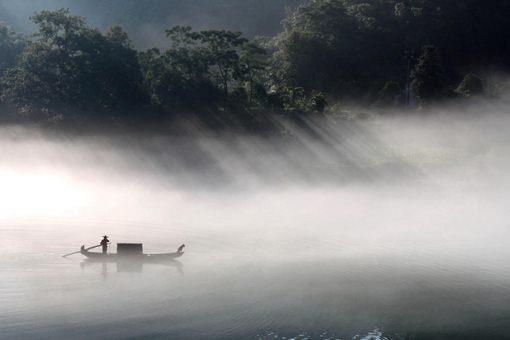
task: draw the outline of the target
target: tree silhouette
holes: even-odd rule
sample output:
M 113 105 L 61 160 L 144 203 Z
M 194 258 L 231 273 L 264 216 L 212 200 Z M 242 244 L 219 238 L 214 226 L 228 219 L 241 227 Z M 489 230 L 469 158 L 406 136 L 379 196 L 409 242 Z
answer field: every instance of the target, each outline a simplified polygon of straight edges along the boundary
M 440 53 L 437 47 L 430 45 L 423 47 L 422 52 L 412 73 L 412 81 L 411 86 L 417 98 L 421 104 L 425 104 L 435 100 L 438 100 L 444 98 L 447 84 L 441 59 Z

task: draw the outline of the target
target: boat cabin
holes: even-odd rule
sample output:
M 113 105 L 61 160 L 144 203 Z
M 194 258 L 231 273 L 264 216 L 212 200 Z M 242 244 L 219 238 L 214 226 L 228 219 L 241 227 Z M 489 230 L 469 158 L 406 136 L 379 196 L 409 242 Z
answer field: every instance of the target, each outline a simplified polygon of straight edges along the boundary
M 127 243 L 117 243 L 117 254 L 120 255 L 142 255 L 143 253 L 143 244 Z

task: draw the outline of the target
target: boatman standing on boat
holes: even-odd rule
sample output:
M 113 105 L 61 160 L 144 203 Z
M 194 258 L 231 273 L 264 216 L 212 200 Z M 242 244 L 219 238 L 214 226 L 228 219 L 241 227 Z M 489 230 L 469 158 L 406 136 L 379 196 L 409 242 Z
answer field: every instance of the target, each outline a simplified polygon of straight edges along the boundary
M 102 247 L 102 252 L 105 256 L 107 253 L 108 242 L 109 244 L 110 242 L 108 238 L 109 237 L 105 235 L 103 238 L 103 239 L 100 244 Z

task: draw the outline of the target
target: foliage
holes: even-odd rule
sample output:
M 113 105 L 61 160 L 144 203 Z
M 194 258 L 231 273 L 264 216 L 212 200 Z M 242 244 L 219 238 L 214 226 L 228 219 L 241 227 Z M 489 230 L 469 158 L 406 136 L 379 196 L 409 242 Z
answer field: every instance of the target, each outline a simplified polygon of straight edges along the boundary
M 475 71 L 489 65 L 497 66 L 504 70 L 510 70 L 510 47 L 506 33 L 510 28 L 510 2 L 503 0 L 486 1 L 478 0 L 455 1 L 447 0 L 315 0 L 306 2 L 286 18 L 284 30 L 275 40 L 275 49 L 271 79 L 278 86 L 303 87 L 307 93 L 317 89 L 331 96 L 373 100 L 388 79 L 393 79 L 402 85 L 407 83 L 407 71 L 406 50 L 419 54 L 422 47 L 432 44 L 437 47 L 443 58 L 444 77 L 458 82 L 467 69 Z
M 194 40 L 199 42 L 202 50 L 209 63 L 211 73 L 223 90 L 224 98 L 226 101 L 229 91 L 228 87 L 230 82 L 238 80 L 238 75 L 236 72 L 240 66 L 240 59 L 238 49 L 248 41 L 241 37 L 241 32 L 236 32 L 212 30 L 206 30 L 194 35 Z
M 447 81 L 445 76 L 441 59 L 440 53 L 437 47 L 430 45 L 424 47 L 412 74 L 412 81 L 411 86 L 419 102 L 423 104 L 436 100 L 444 98 L 446 94 Z
M 240 56 L 239 65 L 236 69 L 236 78 L 242 81 L 246 82 L 248 94 L 248 100 L 251 105 L 254 100 L 261 99 L 265 94 L 265 90 L 262 85 L 265 81 L 264 74 L 268 65 L 266 61 L 267 57 L 267 51 L 254 42 L 246 42 L 243 46 Z
M 174 109 L 197 109 L 208 104 L 215 103 L 219 95 L 216 88 L 208 76 L 208 65 L 200 51 L 194 51 L 183 48 L 171 49 L 163 53 L 157 49 L 153 49 L 140 54 L 140 60 L 145 78 L 146 86 L 154 102 L 167 108 Z
M 141 54 L 141 60 L 149 90 L 157 102 L 165 106 L 181 108 L 189 108 L 216 105 L 220 102 L 225 109 L 229 102 L 234 102 L 238 105 L 253 99 L 251 87 L 260 79 L 260 75 L 266 68 L 261 58 L 265 53 L 264 49 L 242 37 L 241 33 L 222 30 L 214 30 L 192 31 L 191 27 L 177 26 L 165 31 L 171 42 L 172 47 L 163 53 L 158 50 L 150 50 Z M 250 87 L 250 95 L 239 95 L 244 91 L 243 86 L 246 81 Z
M 374 16 L 374 10 L 383 10 L 366 3 L 332 0 L 318 0 L 302 6 L 285 20 L 285 32 L 277 39 L 276 70 L 279 75 L 275 77 L 277 81 L 282 82 L 289 86 L 303 87 L 307 92 L 315 89 L 326 93 L 360 97 L 371 88 L 381 88 L 384 83 L 378 83 L 381 79 L 385 79 L 402 66 L 394 63 L 394 55 L 390 56 L 392 44 L 385 32 L 384 23 Z
M 487 67 L 510 71 L 510 45 L 505 34 L 510 28 L 510 2 L 502 0 L 485 1 L 413 0 L 309 0 L 287 15 L 283 23 L 283 32 L 276 36 L 249 40 L 240 32 L 223 29 L 199 29 L 203 27 L 217 27 L 217 23 L 204 23 L 197 31 L 186 25 L 174 26 L 166 30 L 165 49 L 152 48 L 140 53 L 135 50 L 126 31 L 118 25 L 102 31 L 88 26 L 84 18 L 70 14 L 70 10 L 42 11 L 31 17 L 37 32 L 30 38 L 20 36 L 4 25 L 0 25 L 0 92 L 2 100 L 25 112 L 63 113 L 74 112 L 98 113 L 107 116 L 122 112 L 146 114 L 148 110 L 166 113 L 201 112 L 209 117 L 256 124 L 268 113 L 284 113 L 309 114 L 324 112 L 328 103 L 353 101 L 388 106 L 403 105 L 402 97 L 410 82 L 412 91 L 422 106 L 444 98 L 455 92 L 467 97 L 483 92 L 483 81 L 473 73 L 482 74 Z M 159 23 L 172 22 L 175 18 L 164 18 L 170 9 L 196 8 L 203 0 L 184 2 L 157 0 L 153 1 L 113 0 L 108 2 L 76 0 L 72 7 L 90 10 L 95 5 L 113 18 L 127 17 L 121 21 L 131 29 L 151 20 L 149 16 L 157 12 Z M 233 0 L 224 0 L 208 4 L 206 11 L 218 14 L 213 8 L 239 10 L 244 6 L 254 11 L 264 4 L 275 11 L 283 5 L 270 0 L 242 0 L 233 5 Z M 283 0 L 287 4 L 296 4 L 298 0 Z M 50 0 L 63 4 L 70 0 Z
M 0 22 L 0 76 L 9 68 L 15 66 L 18 57 L 23 50 L 25 42 L 22 36 L 16 33 L 10 28 Z
M 474 74 L 470 73 L 465 76 L 455 91 L 457 93 L 467 98 L 478 95 L 482 94 L 484 91 L 484 86 L 483 82 L 481 78 Z
M 9 70 L 2 80 L 4 90 L 3 95 L 4 100 L 18 107 L 29 111 L 34 110 L 52 111 L 70 108 L 86 110 L 117 109 L 132 108 L 145 102 L 142 90 L 142 78 L 136 52 L 131 47 L 127 36 L 120 27 L 113 27 L 105 34 L 101 34 L 98 30 L 87 27 L 83 18 L 71 15 L 66 9 L 52 12 L 44 11 L 33 16 L 32 20 L 37 26 L 36 40 L 28 44 L 17 66 Z

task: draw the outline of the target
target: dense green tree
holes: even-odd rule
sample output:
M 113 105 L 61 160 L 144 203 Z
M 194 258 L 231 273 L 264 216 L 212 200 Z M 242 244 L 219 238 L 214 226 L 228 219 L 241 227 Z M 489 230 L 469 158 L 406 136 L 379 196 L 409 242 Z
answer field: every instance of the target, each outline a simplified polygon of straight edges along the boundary
M 312 109 L 320 113 L 324 112 L 325 109 L 328 104 L 327 100 L 322 92 L 314 92 L 310 100 Z
M 17 67 L 10 69 L 2 79 L 4 100 L 27 110 L 40 110 L 45 111 L 64 110 L 68 108 L 88 110 L 107 110 L 131 108 L 144 103 L 144 94 L 142 90 L 142 78 L 136 52 L 131 47 L 127 36 L 120 27 L 114 27 L 104 35 L 97 30 L 87 27 L 83 18 L 71 15 L 66 9 L 56 11 L 43 11 L 33 16 L 32 20 L 37 26 L 36 40 L 28 44 Z
M 355 1 L 327 0 L 316 0 L 300 7 L 285 21 L 285 31 L 276 41 L 277 49 L 275 65 L 276 72 L 281 74 L 275 77 L 289 86 L 303 87 L 307 92 L 315 89 L 330 93 L 361 97 L 371 89 L 380 89 L 384 83 L 382 79 L 389 79 L 389 74 L 397 73 L 402 67 L 392 54 L 393 44 L 386 31 L 387 14 L 391 17 L 394 10 L 393 6 Z
M 220 93 L 213 83 L 209 78 L 209 72 L 207 60 L 200 51 L 189 49 L 185 47 L 179 47 L 174 49 L 170 49 L 164 52 L 154 49 L 141 53 L 140 58 L 143 72 L 144 72 L 146 85 L 154 102 L 167 108 L 172 109 L 199 109 L 205 106 L 210 105 L 214 106 Z
M 238 80 L 237 77 L 240 60 L 239 51 L 242 45 L 246 44 L 248 40 L 242 37 L 241 32 L 233 32 L 222 30 L 206 30 L 198 33 L 195 38 L 199 43 L 205 55 L 209 62 L 211 73 L 223 90 L 224 101 L 228 100 L 229 88 L 229 84 L 233 81 Z
M 224 109 L 230 101 L 237 103 L 251 101 L 251 88 L 257 81 L 261 82 L 260 74 L 264 71 L 265 65 L 261 59 L 265 54 L 264 49 L 242 37 L 241 33 L 221 30 L 192 31 L 191 27 L 183 26 L 176 26 L 166 31 L 172 46 L 164 52 L 154 49 L 140 54 L 141 62 L 146 78 L 147 85 L 155 101 L 167 107 L 192 108 L 203 106 L 214 106 L 218 104 L 221 97 L 221 105 Z M 250 85 L 249 96 L 241 95 L 245 81 Z
M 222 29 L 202 29 L 210 23 L 199 25 L 197 31 L 188 26 L 177 26 L 165 31 L 167 38 L 164 49 L 153 48 L 143 52 L 135 52 L 127 33 L 118 25 L 103 31 L 88 26 L 84 18 L 72 15 L 68 10 L 44 11 L 35 15 L 32 20 L 37 30 L 32 38 L 24 39 L 5 26 L 0 26 L 0 88 L 2 101 L 12 104 L 24 111 L 108 113 L 129 111 L 149 103 L 166 112 L 202 112 L 208 115 L 246 122 L 260 121 L 262 116 L 255 112 L 286 111 L 298 114 L 324 111 L 328 102 L 340 99 L 373 103 L 392 106 L 402 102 L 402 84 L 408 84 L 412 65 L 412 90 L 422 106 L 456 92 L 464 96 L 471 96 L 483 92 L 483 81 L 471 73 L 484 74 L 485 68 L 510 71 L 510 42 L 508 36 L 501 33 L 510 30 L 510 2 L 501 0 L 487 2 L 472 0 L 457 2 L 446 0 L 311 0 L 303 2 L 295 11 L 290 11 L 283 24 L 284 32 L 273 38 L 258 38 L 250 41 L 238 32 Z M 193 0 L 185 4 L 164 0 L 132 1 L 116 0 L 107 3 L 90 0 L 113 18 L 114 9 L 131 13 L 127 21 L 137 27 L 148 19 L 144 16 L 159 10 L 162 15 L 170 8 L 183 8 L 206 0 Z M 224 9 L 223 5 L 233 7 L 231 0 L 222 0 L 208 7 Z M 261 5 L 253 0 L 242 0 L 241 4 Z M 76 6 L 88 6 L 80 0 L 75 2 Z M 49 0 L 62 3 L 68 0 Z
M 507 34 L 502 34 L 510 29 L 510 2 L 501 0 L 488 1 L 476 0 L 457 1 L 443 0 L 315 0 L 306 2 L 287 17 L 283 33 L 274 40 L 276 49 L 271 79 L 276 86 L 303 87 L 307 93 L 319 89 L 330 96 L 375 99 L 388 78 L 402 83 L 406 82 L 406 68 L 405 51 L 413 51 L 418 55 L 422 46 L 433 44 L 439 49 L 443 58 L 443 70 L 445 77 L 455 82 L 460 81 L 461 75 L 473 71 L 481 72 L 490 65 L 505 70 L 510 70 L 510 39 Z
M 25 41 L 23 37 L 17 34 L 11 29 L 2 23 L 0 21 L 0 79 L 1 79 L 8 70 L 16 65 L 17 60 L 19 56 L 22 52 L 25 44 Z M 1 81 L 0 80 L 0 105 L 3 101 L 4 103 L 3 96 L 4 89 Z
M 24 38 L 20 35 L 14 32 L 12 29 L 0 22 L 0 78 L 6 70 L 10 67 L 16 66 L 15 65 L 18 57 L 23 50 L 25 43 Z
M 482 94 L 484 91 L 484 86 L 483 82 L 481 78 L 474 74 L 470 73 L 465 76 L 462 81 L 456 89 L 455 92 L 467 98 L 478 95 Z
M 425 104 L 437 100 L 443 99 L 446 95 L 446 88 L 448 83 L 445 77 L 441 56 L 438 48 L 431 45 L 429 45 L 424 47 L 415 67 L 412 74 L 412 81 L 411 86 L 418 100 L 421 104 Z
M 265 81 L 264 74 L 268 65 L 267 62 L 267 51 L 258 44 L 254 42 L 248 42 L 243 45 L 239 61 L 239 65 L 236 69 L 237 73 L 237 78 L 243 81 L 245 81 L 248 88 L 248 102 L 251 104 L 254 98 L 258 98 L 262 95 L 261 86 Z

